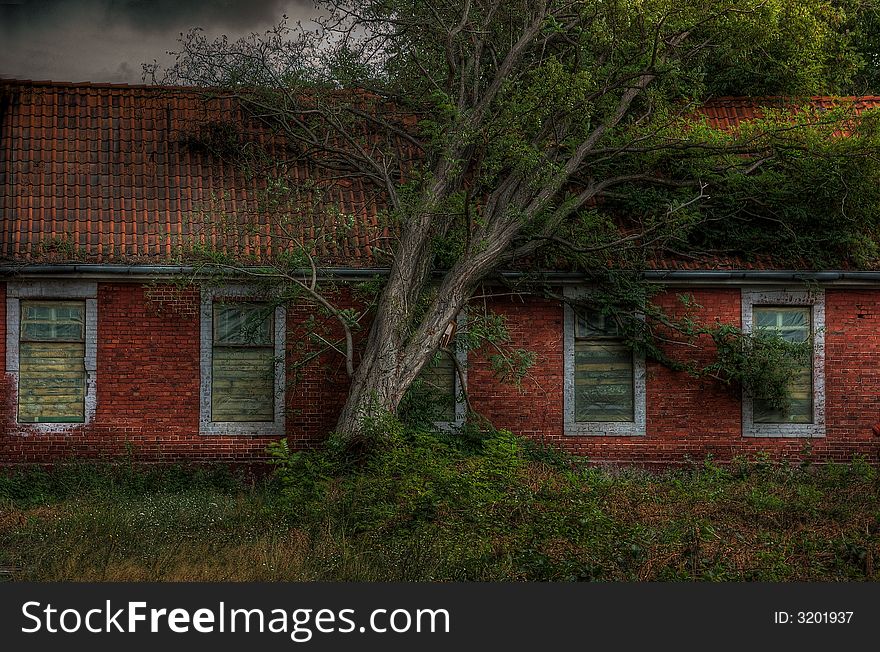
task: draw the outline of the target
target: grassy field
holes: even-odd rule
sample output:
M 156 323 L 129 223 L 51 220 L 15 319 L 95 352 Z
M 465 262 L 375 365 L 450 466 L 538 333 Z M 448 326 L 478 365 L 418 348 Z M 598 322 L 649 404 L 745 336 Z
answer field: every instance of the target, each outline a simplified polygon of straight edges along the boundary
M 358 459 L 331 446 L 326 451 L 290 455 L 279 449 L 275 475 L 254 480 L 221 467 L 201 468 L 71 464 L 51 470 L 21 470 L 0 475 L 0 565 L 7 580 L 257 580 L 384 580 L 393 581 L 482 580 L 707 580 L 711 581 L 874 580 L 880 560 L 880 483 L 876 469 L 862 461 L 819 468 L 771 465 L 766 459 L 743 460 L 723 468 L 708 461 L 661 475 L 631 470 L 605 471 L 536 447 L 503 432 L 469 439 L 396 428 Z

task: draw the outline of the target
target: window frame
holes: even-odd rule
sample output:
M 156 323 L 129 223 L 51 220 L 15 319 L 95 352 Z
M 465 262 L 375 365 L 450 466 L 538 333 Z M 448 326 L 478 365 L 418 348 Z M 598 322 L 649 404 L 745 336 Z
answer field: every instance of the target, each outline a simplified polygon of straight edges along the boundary
M 812 386 L 813 420 L 809 423 L 762 423 L 754 421 L 754 400 L 744 390 L 742 396 L 742 433 L 743 437 L 762 438 L 822 438 L 826 435 L 825 410 L 825 292 L 822 288 L 810 290 L 792 290 L 784 289 L 762 290 L 741 290 L 741 305 L 742 333 L 748 334 L 754 333 L 754 308 L 763 306 L 772 307 L 790 307 L 797 306 L 810 308 L 810 333 L 813 343 L 812 366 Z
M 567 300 L 564 304 L 563 353 L 563 384 L 564 434 L 568 436 L 613 436 L 640 437 L 646 435 L 646 364 L 644 355 L 633 351 L 633 421 L 577 421 L 575 417 L 575 311 Z M 589 288 L 567 286 L 562 290 L 566 299 L 575 300 L 588 296 Z
M 98 321 L 97 300 L 97 282 L 79 281 L 11 281 L 7 281 L 6 330 L 6 372 L 12 376 L 13 401 L 15 405 L 14 422 L 17 428 L 24 433 L 46 434 L 59 433 L 81 428 L 93 422 L 97 405 L 97 325 Z M 75 421 L 19 421 L 19 396 L 21 341 L 21 301 L 50 302 L 85 301 L 83 342 L 84 346 L 85 388 L 83 419 Z
M 19 300 L 20 320 L 19 343 L 19 365 L 17 413 L 17 423 L 83 423 L 85 418 L 85 398 L 87 382 L 87 373 L 85 369 L 85 318 L 86 306 L 84 300 L 34 299 L 28 298 Z M 81 356 L 63 356 L 65 364 L 68 360 L 78 367 L 81 363 L 81 373 L 79 368 L 72 370 L 81 379 L 82 385 L 75 394 L 82 393 L 76 402 L 69 404 L 80 413 L 74 418 L 69 415 L 62 417 L 50 417 L 45 415 L 45 404 L 40 400 L 22 404 L 22 384 L 24 380 L 24 372 L 22 368 L 26 359 L 25 348 L 32 348 L 26 345 L 48 346 L 57 345 L 68 348 L 74 346 L 82 351 Z M 26 317 L 29 307 L 49 308 L 55 312 L 63 305 L 71 306 L 75 305 L 83 321 L 77 323 L 79 334 L 74 338 L 68 336 L 60 337 L 56 335 L 26 335 L 28 322 Z M 42 415 L 29 419 L 22 419 L 23 407 L 26 412 L 29 405 Z M 59 365 L 59 356 L 53 356 L 55 365 Z M 43 373 L 38 372 L 38 378 Z
M 461 335 L 467 324 L 466 314 L 464 308 L 455 320 L 456 325 L 454 337 L 456 362 L 461 369 L 460 375 L 457 368 L 454 377 L 454 421 L 434 421 L 433 424 L 437 429 L 449 431 L 459 429 L 464 426 L 467 415 L 467 403 L 464 397 L 464 393 L 467 388 L 467 351 L 464 339 Z M 430 359 L 427 364 L 431 364 Z
M 263 303 L 272 300 L 253 288 L 245 285 L 232 285 L 221 288 L 202 288 L 200 303 L 200 403 L 199 432 L 203 435 L 234 435 L 285 436 L 286 409 L 285 365 L 286 309 L 282 306 L 276 306 L 273 315 L 274 388 L 273 420 L 265 421 L 213 421 L 212 409 L 214 326 L 214 305 L 225 301 L 234 302 Z
M 212 382 L 211 391 L 212 395 L 211 414 L 212 423 L 227 422 L 215 418 L 216 407 L 214 403 L 216 389 L 214 376 L 218 350 L 233 350 L 237 351 L 252 350 L 260 350 L 271 353 L 274 379 L 274 309 L 265 318 L 271 321 L 265 335 L 269 335 L 266 342 L 220 341 L 219 335 L 221 330 L 218 318 L 222 308 L 230 306 L 243 306 L 254 307 L 258 310 L 264 310 L 269 304 L 265 302 L 215 300 L 212 305 Z M 228 422 L 243 423 L 265 423 L 273 420 L 274 417 L 267 419 L 236 419 Z M 269 414 L 274 415 L 275 398 L 273 381 L 273 387 Z

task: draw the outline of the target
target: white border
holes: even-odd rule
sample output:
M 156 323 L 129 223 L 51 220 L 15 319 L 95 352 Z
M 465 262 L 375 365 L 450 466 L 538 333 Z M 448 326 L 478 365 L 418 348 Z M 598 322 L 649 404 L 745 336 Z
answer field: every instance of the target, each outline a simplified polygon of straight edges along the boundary
M 568 436 L 586 435 L 591 436 L 646 436 L 646 367 L 644 355 L 633 352 L 633 382 L 634 420 L 627 422 L 584 422 L 575 420 L 574 377 L 575 373 L 574 354 L 574 309 L 566 302 L 564 308 L 564 335 L 563 339 L 564 353 L 564 434 Z M 566 286 L 563 294 L 570 299 L 580 298 L 588 294 L 589 290 L 584 287 L 576 287 Z
M 86 426 L 94 420 L 97 404 L 97 282 L 73 281 L 7 281 L 6 331 L 6 370 L 13 380 L 12 387 L 15 410 L 14 416 L 16 427 L 20 432 L 38 434 L 62 433 Z M 84 402 L 84 417 L 82 422 L 48 422 L 38 423 L 18 421 L 18 397 L 20 350 L 20 303 L 22 299 L 57 300 L 85 300 L 84 364 L 86 375 L 86 390 Z
M 286 394 L 285 365 L 286 311 L 283 306 L 276 307 L 274 313 L 274 421 L 246 422 L 220 422 L 211 420 L 211 401 L 213 338 L 213 307 L 215 300 L 226 298 L 259 298 L 259 294 L 254 288 L 244 285 L 232 285 L 220 288 L 202 287 L 201 292 L 200 319 L 200 408 L 199 433 L 203 435 L 244 435 L 285 436 L 285 398 Z
M 744 392 L 742 403 L 742 433 L 744 437 L 772 437 L 817 438 L 825 436 L 825 299 L 825 289 L 806 290 L 779 290 L 741 290 L 742 332 L 750 334 L 753 330 L 753 309 L 755 305 L 802 306 L 811 306 L 811 324 L 813 343 L 813 423 L 793 423 L 775 424 L 753 423 L 753 399 Z

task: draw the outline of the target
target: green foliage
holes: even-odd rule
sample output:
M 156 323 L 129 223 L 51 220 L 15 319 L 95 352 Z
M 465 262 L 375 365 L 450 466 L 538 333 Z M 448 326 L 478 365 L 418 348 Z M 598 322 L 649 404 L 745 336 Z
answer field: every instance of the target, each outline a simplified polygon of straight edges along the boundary
M 517 478 L 525 456 L 520 440 L 509 433 L 496 433 L 480 440 L 432 432 L 421 427 L 404 427 L 391 415 L 368 419 L 365 436 L 382 443 L 369 446 L 369 454 L 352 456 L 349 442 L 332 438 L 327 449 L 291 453 L 282 442 L 272 448 L 275 473 L 283 488 L 284 505 L 296 518 L 317 523 L 329 517 L 350 533 L 393 538 L 404 531 L 418 531 L 440 514 L 453 513 L 469 520 L 477 518 L 477 514 L 466 514 L 471 507 L 478 506 L 483 511 L 501 497 Z
M 756 260 L 776 268 L 819 269 L 846 266 L 871 267 L 880 255 L 877 237 L 880 200 L 880 116 L 877 111 L 865 111 L 856 117 L 853 106 L 843 99 L 835 109 L 811 107 L 798 99 L 770 101 L 779 108 L 764 108 L 764 118 L 743 124 L 736 130 L 716 130 L 700 119 L 682 120 L 671 114 L 663 126 L 620 132 L 610 143 L 625 149 L 634 138 L 645 144 L 638 152 L 617 154 L 592 171 L 595 175 L 644 175 L 645 169 L 654 170 L 658 180 L 646 185 L 641 179 L 617 184 L 600 207 L 581 211 L 554 233 L 557 238 L 545 247 L 540 262 L 549 269 L 567 264 L 591 273 L 610 266 L 632 270 L 650 268 L 661 258 L 711 265 L 725 260 L 734 265 Z M 633 236 L 622 240 L 621 229 Z
M 520 387 L 524 378 L 537 359 L 535 352 L 524 348 L 515 348 L 503 353 L 490 354 L 488 358 L 490 366 L 494 375 L 503 382 L 510 383 Z
M 273 447 L 274 478 L 258 482 L 220 467 L 157 467 L 100 464 L 21 469 L 0 474 L 0 565 L 19 580 L 125 580 L 572 581 L 702 580 L 707 581 L 845 581 L 875 579 L 874 562 L 880 552 L 880 486 L 874 461 L 855 457 L 851 463 L 806 469 L 760 454 L 725 465 L 709 459 L 657 475 L 633 469 L 602 469 L 500 430 L 463 435 L 404 426 L 388 417 L 377 417 L 371 436 L 385 443 L 366 456 L 353 456 L 343 441 L 332 440 L 327 448 L 294 452 L 281 443 Z
M 849 261 L 861 266 L 877 257 L 877 137 L 828 138 L 837 127 L 792 129 L 786 111 L 735 134 L 717 133 L 684 120 L 704 98 L 722 95 L 801 96 L 844 93 L 873 82 L 877 65 L 877 0 L 753 0 L 584 3 L 551 7 L 541 20 L 539 38 L 519 53 L 495 90 L 492 84 L 501 61 L 535 15 L 529 3 L 511 3 L 498 13 L 482 3 L 443 2 L 427 4 L 406 0 L 348 4 L 328 4 L 316 30 L 295 30 L 283 22 L 261 37 L 210 42 L 198 29 L 186 35 L 166 81 L 240 90 L 240 99 L 267 120 L 266 107 L 277 107 L 279 132 L 289 134 L 289 149 L 320 166 L 327 157 L 327 184 L 292 182 L 289 155 L 274 160 L 257 140 L 224 122 L 206 123 L 189 138 L 195 146 L 241 161 L 251 173 L 261 169 L 268 179 L 265 213 L 318 204 L 339 190 L 330 180 L 352 175 L 386 194 L 391 183 L 396 201 L 384 197 L 389 222 L 404 228 L 428 209 L 435 217 L 428 229 L 436 268 L 447 270 L 467 252 L 480 252 L 490 241 L 474 236 L 487 218 L 485 201 L 502 183 L 515 182 L 536 191 L 559 177 L 558 191 L 534 213 L 515 203 L 503 209 L 507 216 L 521 216 L 521 240 L 553 233 L 576 248 L 547 245 L 537 261 L 594 270 L 608 267 L 609 259 L 623 267 L 641 267 L 669 246 L 681 251 L 752 258 L 772 254 L 779 265 L 830 267 Z M 575 175 L 564 169 L 568 156 L 619 109 L 619 90 L 646 71 L 657 77 L 619 123 L 604 132 L 595 155 L 586 156 Z M 567 215 L 581 186 L 630 175 L 637 178 L 615 184 L 609 198 Z M 422 152 L 413 160 L 401 154 L 395 133 L 403 129 Z M 622 227 L 651 234 L 608 251 Z M 348 139 L 353 147 L 315 155 L 322 143 Z M 322 249 L 326 233 L 300 245 L 304 253 Z M 685 34 L 688 38 L 670 53 L 657 50 Z M 400 121 L 401 112 L 418 117 L 417 130 Z M 425 192 L 439 182 L 447 193 L 429 198 Z M 389 178 L 375 177 L 376 169 L 391 165 Z M 375 119 L 364 123 L 356 117 L 366 109 Z M 347 225 L 351 216 L 339 213 L 335 221 Z M 302 91 L 301 107 L 288 89 Z M 361 156 L 368 141 L 375 158 Z M 657 184 L 647 170 L 673 185 Z M 825 124 L 844 117 L 828 113 Z M 775 247 L 781 235 L 789 246 Z
M 229 121 L 211 120 L 201 124 L 193 131 L 182 134 L 180 141 L 183 146 L 193 151 L 210 155 L 223 160 L 237 161 L 243 156 L 243 147 L 246 141 L 240 124 Z
M 85 247 L 80 246 L 75 242 L 70 234 L 48 238 L 41 238 L 35 245 L 35 253 L 46 259 L 60 262 L 69 261 L 83 261 L 88 260 L 88 253 Z
M 747 175 L 724 170 L 725 165 L 736 165 L 731 157 L 726 156 L 714 163 L 715 169 L 704 167 L 705 161 L 697 164 L 703 169 L 701 176 L 712 188 L 712 197 L 704 207 L 705 219 L 692 229 L 687 239 L 692 250 L 720 250 L 749 259 L 773 260 L 774 266 L 817 269 L 838 267 L 845 262 L 861 267 L 871 265 L 878 255 L 877 241 L 880 165 L 876 156 L 880 142 L 880 114 L 867 111 L 854 123 L 851 108 L 844 104 L 839 110 L 822 113 L 804 109 L 795 119 L 788 113 L 771 114 L 766 120 L 747 125 L 736 133 L 716 137 L 720 143 L 761 142 L 767 153 L 750 158 L 756 168 Z M 836 133 L 843 123 L 850 132 L 845 138 Z M 786 245 L 781 251 L 778 245 L 781 239 Z
M 772 0 L 760 4 L 752 14 L 724 20 L 724 25 L 729 31 L 729 37 L 705 64 L 706 85 L 713 93 L 721 95 L 774 95 L 849 94 L 855 90 L 856 79 L 864 79 L 874 64 L 870 58 L 876 50 L 870 39 L 873 32 L 878 6 L 873 0 L 801 0 L 797 2 L 786 0 Z
M 803 342 L 789 342 L 774 334 L 763 331 L 747 334 L 735 327 L 727 325 L 719 325 L 709 331 L 716 348 L 716 361 L 701 370 L 745 390 L 751 397 L 765 401 L 771 408 L 786 411 L 789 406 L 789 390 L 792 380 L 812 361 L 813 343 L 811 339 Z
M 450 355 L 445 351 L 438 351 L 426 364 L 424 370 L 409 387 L 396 412 L 398 419 L 407 424 L 431 428 L 434 423 L 448 421 L 448 411 L 450 403 L 458 397 L 450 396 L 432 383 L 425 379 L 425 373 L 429 368 L 439 364 L 441 357 Z
M 727 385 L 738 394 L 744 391 L 751 397 L 762 400 L 770 408 L 785 412 L 789 409 L 791 384 L 811 362 L 814 345 L 812 338 L 802 342 L 788 342 L 775 333 L 763 329 L 747 334 L 740 327 L 718 322 L 705 324 L 695 317 L 695 312 L 701 308 L 689 294 L 679 294 L 676 310 L 669 310 L 651 302 L 652 297 L 663 290 L 659 285 L 646 282 L 637 274 L 611 271 L 606 273 L 595 290 L 577 299 L 564 298 L 577 309 L 584 309 L 601 314 L 617 323 L 624 340 L 635 352 L 677 371 L 685 372 L 696 378 L 711 378 Z
M 645 270 L 684 260 L 691 266 L 742 267 L 755 261 L 792 269 L 874 268 L 880 255 L 880 113 L 858 115 L 845 99 L 835 109 L 804 107 L 798 98 L 837 92 L 875 81 L 877 0 L 630 0 L 574 3 L 482 2 L 370 0 L 356 3 L 319 3 L 325 10 L 314 29 L 294 28 L 286 23 L 234 43 L 224 37 L 211 41 L 197 30 L 187 33 L 165 81 L 231 92 L 248 126 L 237 131 L 222 123 L 207 123 L 187 144 L 235 162 L 259 191 L 247 207 L 223 192 L 198 207 L 189 254 L 206 267 L 274 280 L 287 300 L 305 300 L 334 315 L 347 336 L 366 313 L 327 307 L 339 297 L 318 273 L 352 247 L 370 247 L 376 263 L 392 265 L 388 284 L 369 284 L 383 294 L 369 347 L 390 346 L 402 355 L 413 334 L 463 308 L 465 297 L 499 269 L 571 270 L 597 285 L 598 306 L 620 324 L 630 346 L 677 369 L 715 376 L 779 404 L 796 354 L 763 337 L 751 338 L 668 317 L 647 302 L 652 293 L 639 274 Z M 484 348 L 492 371 L 505 381 L 521 384 L 536 356 L 512 343 L 501 323 L 488 317 L 470 325 L 469 349 Z M 754 94 L 771 96 L 761 118 L 736 129 L 718 130 L 696 116 L 707 97 Z M 392 364 L 355 384 L 357 409 L 368 399 L 390 408 L 406 387 L 396 387 Z M 668 355 L 668 332 L 677 337 L 716 340 L 718 359 L 706 368 Z M 382 222 L 361 232 L 358 216 L 377 208 Z M 244 255 L 239 243 L 269 242 L 273 251 Z M 325 348 L 340 350 L 339 337 L 309 332 Z M 438 287 L 456 288 L 440 298 L 435 280 L 459 277 Z M 348 367 L 358 358 L 348 350 Z
M 310 451 L 307 455 L 324 457 L 336 470 L 331 479 L 324 474 L 328 462 L 317 462 L 307 468 L 322 469 L 314 478 L 325 488 L 311 517 L 294 505 L 288 505 L 301 527 L 332 527 L 373 550 L 383 551 L 370 559 L 399 579 L 529 580 L 632 579 L 774 580 L 841 577 L 864 578 L 868 568 L 866 560 L 878 543 L 858 531 L 859 513 L 878 517 L 870 496 L 878 491 L 876 469 L 860 460 L 816 472 L 771 462 L 764 454 L 729 468 L 711 460 L 659 476 L 632 470 L 605 471 L 581 466 L 577 459 L 547 450 L 504 432 L 487 432 L 477 445 L 464 445 L 458 437 L 395 425 L 394 444 L 360 464 L 340 463 L 334 452 Z M 845 535 L 826 540 L 821 533 L 843 518 L 851 520 Z M 817 562 L 817 550 L 834 550 Z M 815 524 L 804 530 L 802 522 Z
M 326 455 L 318 455 L 302 451 L 292 452 L 286 439 L 281 439 L 266 447 L 274 468 L 274 474 L 280 484 L 281 490 L 280 494 L 292 512 L 303 518 L 318 516 L 313 511 L 324 497 L 326 485 L 333 469 Z
M 32 468 L 9 470 L 0 474 L 0 504 L 20 508 L 26 508 L 89 496 L 97 497 L 134 496 L 146 493 L 198 491 L 207 490 L 233 491 L 242 488 L 251 480 L 242 472 L 236 472 L 227 465 L 219 464 L 193 466 L 176 464 L 153 467 L 143 467 L 130 460 L 124 463 L 100 463 L 77 461 L 59 464 L 51 468 Z
M 531 350 L 511 345 L 512 339 L 508 329 L 504 315 L 492 312 L 473 310 L 468 313 L 467 329 L 459 335 L 463 340 L 462 345 L 467 351 L 483 349 L 493 374 L 501 381 L 520 387 L 530 368 L 535 364 L 536 354 Z

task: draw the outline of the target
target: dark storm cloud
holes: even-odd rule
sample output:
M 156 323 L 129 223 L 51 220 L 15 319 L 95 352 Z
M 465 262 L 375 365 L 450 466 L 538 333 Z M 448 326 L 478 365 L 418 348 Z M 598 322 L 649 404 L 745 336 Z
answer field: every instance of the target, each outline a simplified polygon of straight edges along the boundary
M 0 51 L 0 76 L 65 81 L 140 82 L 142 63 L 162 58 L 168 50 L 174 50 L 179 34 L 193 27 L 201 27 L 210 35 L 226 34 L 234 38 L 265 29 L 278 22 L 285 13 L 293 20 L 306 19 L 315 14 L 312 0 L 218 0 L 207 2 L 179 0 L 22 0 L 7 2 L 0 1 L 0 40 L 4 44 Z
M 155 31 L 180 30 L 181 25 L 209 28 L 233 28 L 248 29 L 276 21 L 288 8 L 296 14 L 312 7 L 311 0 L 216 0 L 205 2 L 170 0 L 21 0 L 14 3 L 5 3 L 12 22 L 19 27 L 52 24 L 68 21 L 72 18 L 82 17 L 104 27 L 126 25 L 137 31 Z

